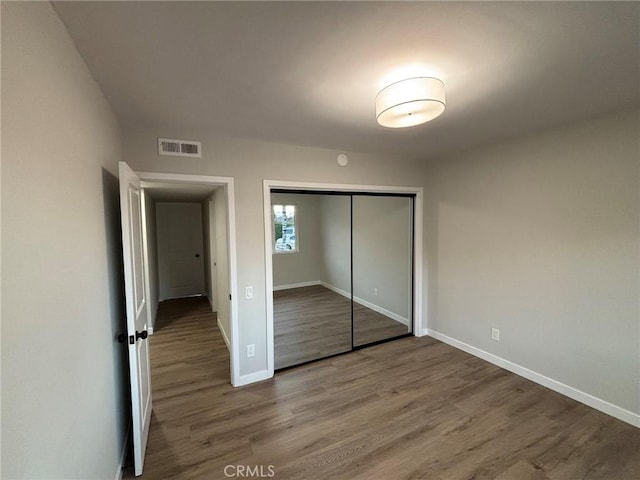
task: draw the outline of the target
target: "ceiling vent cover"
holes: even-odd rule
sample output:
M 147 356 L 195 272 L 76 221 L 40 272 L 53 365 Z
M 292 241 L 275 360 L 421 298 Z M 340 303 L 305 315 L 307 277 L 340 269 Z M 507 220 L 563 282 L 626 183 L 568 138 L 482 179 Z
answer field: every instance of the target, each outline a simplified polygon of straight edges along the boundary
M 158 138 L 158 151 L 159 155 L 179 156 L 201 158 L 201 142 L 162 138 Z

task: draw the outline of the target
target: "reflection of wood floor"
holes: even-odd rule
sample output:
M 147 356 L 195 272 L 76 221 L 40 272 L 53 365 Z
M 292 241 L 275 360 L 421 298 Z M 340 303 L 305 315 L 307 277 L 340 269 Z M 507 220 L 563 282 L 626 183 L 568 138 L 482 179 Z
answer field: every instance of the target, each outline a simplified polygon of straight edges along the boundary
M 284 290 L 274 292 L 274 345 L 275 367 L 277 369 L 351 350 L 351 304 L 350 300 L 320 285 L 306 287 Z M 354 345 L 358 346 L 402 335 L 408 333 L 408 327 L 383 315 L 354 302 Z
M 261 466 L 273 465 L 276 480 L 398 480 L 421 479 L 570 480 L 635 480 L 640 469 L 640 430 L 434 339 L 409 337 L 282 372 L 269 380 L 235 389 L 229 384 L 229 355 L 206 299 L 193 299 L 161 303 L 156 333 L 150 337 L 153 390 L 153 410 L 143 480 L 214 480 L 228 478 L 227 465 Z M 123 478 L 135 479 L 129 467 Z M 171 308 L 173 316 L 168 318 L 166 306 Z

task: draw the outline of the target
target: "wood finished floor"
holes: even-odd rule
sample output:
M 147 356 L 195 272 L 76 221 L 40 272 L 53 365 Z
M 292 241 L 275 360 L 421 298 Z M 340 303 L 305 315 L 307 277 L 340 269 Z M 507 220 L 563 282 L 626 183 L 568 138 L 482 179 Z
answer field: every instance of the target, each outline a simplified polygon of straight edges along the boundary
M 276 369 L 282 368 L 321 358 L 351 350 L 351 300 L 320 285 L 304 287 L 284 290 L 274 292 L 274 361 Z M 403 335 L 409 332 L 408 327 L 392 319 L 359 304 L 354 303 L 354 345 L 358 346 Z
M 225 465 L 274 465 L 275 480 L 455 480 L 459 479 L 534 480 L 634 480 L 640 471 L 640 430 L 433 339 L 409 337 L 285 371 L 270 380 L 240 388 L 230 387 L 228 353 L 206 299 L 189 299 L 162 303 L 156 332 L 151 338 L 153 413 L 143 479 L 225 479 Z M 133 478 L 129 469 L 124 478 Z

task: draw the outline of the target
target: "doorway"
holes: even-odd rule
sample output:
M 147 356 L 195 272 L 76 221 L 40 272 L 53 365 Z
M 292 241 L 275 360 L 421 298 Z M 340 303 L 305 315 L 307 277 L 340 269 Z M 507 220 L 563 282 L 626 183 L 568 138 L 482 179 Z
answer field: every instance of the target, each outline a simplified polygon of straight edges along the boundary
M 214 224 L 225 232 L 226 257 L 225 268 L 220 268 L 216 271 L 228 271 L 227 282 L 217 282 L 218 287 L 229 293 L 229 301 L 219 302 L 227 305 L 229 314 L 228 329 L 231 341 L 226 341 L 230 352 L 231 383 L 235 386 L 238 380 L 236 337 L 237 315 L 235 288 L 235 278 L 236 272 L 234 191 L 232 178 L 189 175 L 150 173 L 136 173 L 124 162 L 119 162 L 119 175 L 125 287 L 127 333 L 119 335 L 118 340 L 128 344 L 131 393 L 134 470 L 136 475 L 141 475 L 143 471 L 146 446 L 149 435 L 152 406 L 152 389 L 149 362 L 148 336 L 152 333 L 158 302 L 158 289 L 157 260 L 157 251 L 155 203 L 153 196 L 171 196 L 173 200 L 184 201 L 186 196 L 199 196 L 204 208 L 211 204 L 203 199 L 208 196 L 225 215 L 216 215 L 217 220 L 209 225 L 208 232 L 211 239 Z M 211 272 L 212 258 L 210 248 L 206 264 Z
M 237 350 L 234 346 L 237 305 L 235 277 L 237 270 L 235 242 L 235 215 L 233 178 L 195 175 L 138 172 L 143 193 L 144 228 L 143 233 L 147 292 L 150 332 L 152 334 L 159 301 L 193 295 L 203 295 L 209 299 L 211 310 L 217 312 L 217 323 L 230 354 L 230 383 L 237 386 L 239 374 Z M 183 244 L 190 244 L 188 252 L 177 252 L 182 255 L 181 265 L 169 257 L 163 267 L 160 249 L 165 248 L 165 244 L 183 239 Z M 171 234 L 165 230 L 174 226 L 175 221 L 163 226 L 164 214 L 180 217 L 187 211 L 192 217 L 187 227 L 190 233 L 186 235 L 184 231 Z M 174 262 L 174 271 L 168 275 L 168 280 L 161 285 L 162 269 L 168 270 L 170 261 Z M 196 285 L 187 285 L 195 277 L 201 279 Z M 194 243 L 193 238 L 201 241 Z M 167 252 L 171 256 L 176 252 Z

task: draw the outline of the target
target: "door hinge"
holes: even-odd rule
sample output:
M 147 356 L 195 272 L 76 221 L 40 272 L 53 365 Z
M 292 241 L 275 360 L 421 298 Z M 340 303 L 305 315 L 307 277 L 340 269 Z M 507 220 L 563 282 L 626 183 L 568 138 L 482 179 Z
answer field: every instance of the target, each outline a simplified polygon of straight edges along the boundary
M 229 294 L 229 300 L 233 299 L 232 298 L 231 294 Z

